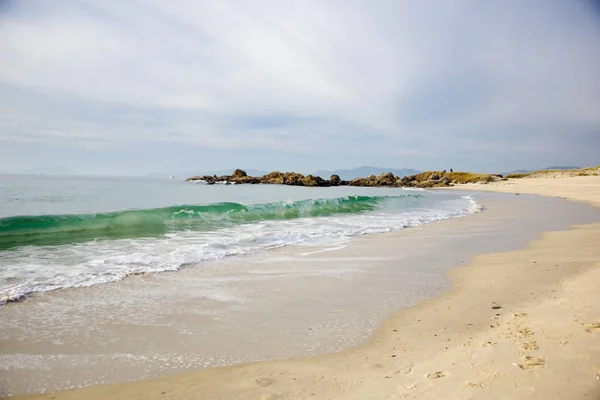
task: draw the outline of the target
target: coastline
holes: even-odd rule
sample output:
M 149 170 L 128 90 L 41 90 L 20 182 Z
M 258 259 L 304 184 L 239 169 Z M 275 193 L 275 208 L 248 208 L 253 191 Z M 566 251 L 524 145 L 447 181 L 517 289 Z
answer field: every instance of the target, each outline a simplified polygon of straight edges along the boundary
M 594 398 L 600 394 L 600 345 L 598 341 L 600 313 L 596 292 L 600 279 L 600 250 L 596 244 L 600 233 L 600 224 L 575 226 L 572 230 L 546 233 L 520 250 L 477 256 L 465 265 L 450 269 L 447 274 L 454 280 L 449 290 L 434 298 L 393 314 L 366 343 L 339 353 L 295 360 L 262 362 L 188 372 L 145 381 L 98 386 L 46 395 L 36 395 L 16 398 L 40 399 L 111 398 L 204 398 L 213 399 L 344 398 L 474 398 L 485 397 L 508 398 L 531 398 L 532 394 L 541 398 Z M 600 206 L 600 177 L 558 179 L 540 183 L 543 179 L 500 182 L 488 185 L 458 186 L 460 190 L 502 191 L 560 196 Z

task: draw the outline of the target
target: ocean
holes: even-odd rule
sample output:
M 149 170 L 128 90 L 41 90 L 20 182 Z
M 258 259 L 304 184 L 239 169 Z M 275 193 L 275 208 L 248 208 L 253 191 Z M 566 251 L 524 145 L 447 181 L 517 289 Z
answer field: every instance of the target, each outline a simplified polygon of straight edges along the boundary
M 472 197 L 448 192 L 437 192 L 391 188 L 368 188 L 346 187 L 314 188 L 273 185 L 209 185 L 154 178 L 61 176 L 1 175 L 0 180 L 0 303 L 19 299 L 29 294 L 73 287 L 84 287 L 120 280 L 133 274 L 175 271 L 184 268 L 210 268 L 211 262 L 226 257 L 258 252 L 290 245 L 344 247 L 351 236 L 389 232 L 470 214 L 478 210 Z

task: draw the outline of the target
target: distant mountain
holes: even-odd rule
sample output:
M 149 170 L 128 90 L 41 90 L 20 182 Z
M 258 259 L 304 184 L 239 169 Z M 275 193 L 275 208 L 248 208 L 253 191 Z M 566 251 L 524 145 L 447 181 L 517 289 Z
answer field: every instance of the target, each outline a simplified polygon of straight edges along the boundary
M 581 167 L 565 166 L 552 166 L 550 167 L 541 169 L 529 170 L 518 170 L 507 172 L 502 173 L 502 175 L 505 175 L 517 173 L 527 173 L 536 171 L 555 170 L 567 170 L 578 169 Z
M 185 179 L 192 176 L 205 175 L 218 175 L 216 176 L 231 175 L 235 168 L 225 170 L 198 170 L 183 172 L 170 172 L 152 173 L 146 174 L 146 176 L 157 177 L 164 177 L 173 176 L 179 179 L 180 178 Z M 269 172 L 260 170 L 252 169 L 242 169 L 250 176 L 262 176 L 267 174 Z
M 314 171 L 313 175 L 319 176 L 323 178 L 327 179 L 334 174 L 339 175 L 342 180 L 351 180 L 357 177 L 366 177 L 370 175 L 378 175 L 386 172 L 390 172 L 397 176 L 401 177 L 420 173 L 421 171 L 410 169 L 403 169 L 385 168 L 366 166 L 363 166 L 352 169 L 343 169 L 331 171 L 323 170 Z
M 33 174 L 37 175 L 41 174 L 54 175 L 77 175 L 76 171 L 70 167 L 59 165 L 49 166 L 43 165 L 41 166 L 37 166 L 33 168 L 25 170 L 4 170 L 0 171 L 0 173 L 11 174 Z
M 219 176 L 226 175 L 231 175 L 235 169 L 234 167 L 234 169 L 223 170 L 209 171 L 206 172 L 201 175 L 215 175 Z M 266 171 L 253 169 L 245 169 L 241 169 L 246 172 L 248 176 L 262 176 L 267 174 L 270 172 Z

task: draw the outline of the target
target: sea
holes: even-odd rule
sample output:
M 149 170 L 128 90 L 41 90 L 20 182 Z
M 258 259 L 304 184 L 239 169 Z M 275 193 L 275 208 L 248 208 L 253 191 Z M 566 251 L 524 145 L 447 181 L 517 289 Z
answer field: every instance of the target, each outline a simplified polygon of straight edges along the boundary
M 209 268 L 216 260 L 288 246 L 311 246 L 335 248 L 346 245 L 351 237 L 395 231 L 420 226 L 436 221 L 465 216 L 478 211 L 478 207 L 472 196 L 451 192 L 393 188 L 328 187 L 320 188 L 273 185 L 209 185 L 166 178 L 21 175 L 0 175 L 0 305 L 38 293 L 76 287 L 87 287 L 121 280 L 131 275 L 175 271 L 187 268 Z

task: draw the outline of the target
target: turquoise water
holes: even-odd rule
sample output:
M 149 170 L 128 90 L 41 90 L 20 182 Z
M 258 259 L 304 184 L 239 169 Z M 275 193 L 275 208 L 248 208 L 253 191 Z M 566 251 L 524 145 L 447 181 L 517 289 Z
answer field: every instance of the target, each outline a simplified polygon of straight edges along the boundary
M 207 185 L 166 179 L 110 177 L 69 177 L 0 175 L 0 303 L 18 298 L 29 293 L 76 286 L 88 286 L 121 279 L 130 274 L 176 270 L 184 266 L 210 266 L 211 261 L 225 257 L 263 251 L 270 248 L 293 245 L 314 246 L 341 246 L 352 236 L 393 231 L 443 219 L 459 217 L 476 211 L 473 199 L 452 193 L 392 188 L 357 188 L 349 187 L 311 188 L 270 185 Z

